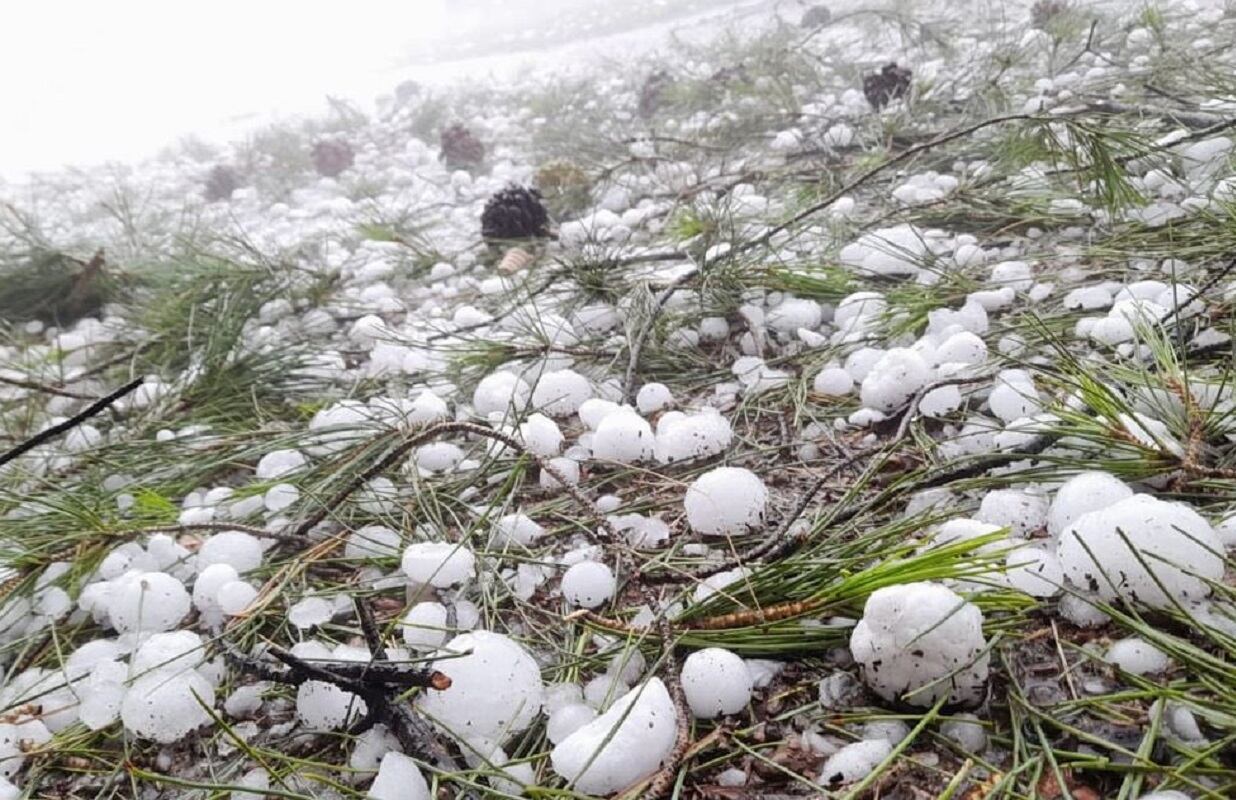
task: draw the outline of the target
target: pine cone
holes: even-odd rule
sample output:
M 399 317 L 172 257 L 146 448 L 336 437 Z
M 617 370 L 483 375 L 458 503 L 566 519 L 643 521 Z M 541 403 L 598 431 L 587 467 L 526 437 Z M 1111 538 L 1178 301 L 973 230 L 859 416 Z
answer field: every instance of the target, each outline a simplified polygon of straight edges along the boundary
M 322 140 L 313 145 L 312 154 L 315 169 L 319 175 L 332 178 L 336 177 L 353 165 L 355 158 L 355 153 L 351 146 L 341 140 Z
M 804 14 L 799 25 L 803 28 L 812 28 L 821 27 L 827 24 L 831 21 L 831 12 L 829 8 L 823 5 L 817 5 L 809 8 Z
M 440 132 L 440 153 L 439 158 L 450 170 L 476 168 L 483 162 L 485 155 L 485 148 L 482 142 L 473 135 L 471 131 L 460 123 L 456 123 Z
M 879 110 L 886 106 L 890 101 L 905 97 L 909 90 L 912 73 L 909 68 L 899 66 L 894 62 L 884 66 L 880 72 L 866 76 L 863 80 L 863 89 L 865 97 L 874 109 Z
M 1032 27 L 1042 30 L 1046 28 L 1053 19 L 1069 11 L 1069 4 L 1063 0 L 1038 0 L 1031 8 L 1031 17 Z
M 217 202 L 228 199 L 240 185 L 240 176 L 234 168 L 226 165 L 216 165 L 209 173 L 206 182 L 204 192 L 205 199 L 209 202 Z
M 664 91 L 674 82 L 666 70 L 660 70 L 649 75 L 641 88 L 638 106 L 638 113 L 641 118 L 646 120 L 652 118 L 661 107 Z
M 487 240 L 508 240 L 529 239 L 547 236 L 549 217 L 538 190 L 512 184 L 493 195 L 486 203 L 481 218 L 483 238 Z

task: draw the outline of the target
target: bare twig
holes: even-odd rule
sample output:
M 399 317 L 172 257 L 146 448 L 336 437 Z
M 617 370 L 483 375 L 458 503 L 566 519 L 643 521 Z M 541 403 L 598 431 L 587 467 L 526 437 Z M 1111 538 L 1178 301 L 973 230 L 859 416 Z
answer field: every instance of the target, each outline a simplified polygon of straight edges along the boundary
M 0 456 L 0 466 L 9 463 L 34 448 L 76 427 L 105 410 L 136 389 L 142 384 L 144 379 L 139 378 L 132 381 L 95 402 L 78 414 L 59 424 L 45 430 L 18 445 Z

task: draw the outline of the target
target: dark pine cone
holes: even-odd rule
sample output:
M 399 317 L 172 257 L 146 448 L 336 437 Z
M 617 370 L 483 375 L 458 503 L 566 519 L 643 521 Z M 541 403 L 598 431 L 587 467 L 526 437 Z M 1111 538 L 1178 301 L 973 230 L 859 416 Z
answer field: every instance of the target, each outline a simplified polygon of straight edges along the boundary
M 466 169 L 478 166 L 483 162 L 485 155 L 485 148 L 482 142 L 473 135 L 471 131 L 460 123 L 455 123 L 441 132 L 440 139 L 440 152 L 439 159 L 450 169 Z
M 660 70 L 649 75 L 641 88 L 637 112 L 641 118 L 646 120 L 652 118 L 661 106 L 665 89 L 674 82 L 666 70 Z
M 905 67 L 900 67 L 895 63 L 889 63 L 882 68 L 880 72 L 864 77 L 863 84 L 864 95 L 872 107 L 877 110 L 881 109 L 887 105 L 891 100 L 903 98 L 909 91 L 912 73 L 910 69 Z
M 351 146 L 341 140 L 325 140 L 317 142 L 313 147 L 312 156 L 314 167 L 319 175 L 332 178 L 336 177 L 353 165 L 355 158 L 355 153 Z
M 240 177 L 234 168 L 226 165 L 217 165 L 208 174 L 204 190 L 205 199 L 209 202 L 216 202 L 228 199 L 240 185 Z
M 1052 20 L 1068 11 L 1069 9 L 1068 3 L 1063 0 L 1039 0 L 1031 7 L 1031 17 L 1032 27 L 1042 30 L 1050 24 Z
M 821 5 L 817 5 L 809 8 L 804 14 L 800 23 L 801 27 L 806 28 L 812 28 L 821 27 L 827 24 L 831 21 L 831 11 L 827 6 Z
M 512 184 L 496 193 L 487 201 L 481 217 L 482 235 L 486 240 L 505 240 L 528 239 L 547 236 L 549 218 L 540 193 L 537 189 Z

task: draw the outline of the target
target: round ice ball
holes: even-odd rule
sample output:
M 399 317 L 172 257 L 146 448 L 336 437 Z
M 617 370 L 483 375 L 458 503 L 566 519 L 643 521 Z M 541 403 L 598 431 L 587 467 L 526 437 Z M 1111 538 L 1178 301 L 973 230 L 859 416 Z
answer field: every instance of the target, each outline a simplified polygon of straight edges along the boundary
M 719 467 L 705 473 L 695 480 L 688 489 L 684 502 L 688 523 L 694 531 L 703 535 L 720 536 L 738 535 L 762 526 L 769 495 L 763 481 L 750 470 L 734 467 Z
M 215 699 L 213 686 L 195 670 L 174 671 L 170 670 L 157 670 L 140 676 L 133 681 L 122 702 L 120 716 L 126 730 L 138 737 L 166 744 L 180 740 L 199 727 L 209 723 L 212 719 L 205 709 L 213 707 Z
M 570 567 L 562 577 L 561 588 L 564 597 L 573 606 L 591 609 L 601 606 L 612 597 L 616 587 L 615 576 L 607 565 L 594 561 L 583 561 Z
M 641 387 L 636 397 L 636 406 L 641 414 L 653 414 L 673 404 L 673 397 L 670 390 L 664 383 L 648 383 Z
M 458 737 L 494 739 L 526 729 L 540 712 L 543 698 L 543 687 L 538 664 L 523 646 L 506 636 L 486 631 L 476 631 L 456 636 L 443 649 L 445 655 L 469 653 L 459 657 L 446 657 L 434 662 L 432 667 L 451 677 L 451 687 L 443 691 L 429 691 L 419 699 L 418 705 L 425 713 Z
M 596 718 L 597 712 L 589 706 L 582 703 L 571 703 L 552 712 L 546 726 L 546 733 L 551 743 L 556 745 L 573 733 Z
M 522 408 L 527 402 L 531 394 L 531 389 L 523 379 L 512 373 L 501 371 L 492 374 L 481 380 L 474 391 L 473 398 L 473 407 L 478 415 L 487 416 L 493 413 L 504 414 L 513 407 L 517 410 Z
M 402 559 L 402 570 L 414 584 L 431 585 L 437 588 L 444 588 L 466 581 L 475 575 L 475 557 L 471 551 L 462 545 L 445 542 L 425 542 L 411 545 L 405 549 Z
M 442 646 L 448 636 L 446 631 L 448 614 L 446 607 L 436 602 L 421 602 L 412 606 L 400 623 L 405 643 L 412 649 L 420 651 L 433 650 Z
M 1116 641 L 1108 649 L 1104 656 L 1104 660 L 1125 672 L 1136 675 L 1166 672 L 1171 663 L 1168 656 L 1157 648 L 1140 638 L 1133 637 Z
M 155 632 L 171 630 L 190 612 L 191 598 L 181 582 L 173 576 L 160 572 L 134 573 L 117 581 L 110 594 L 107 610 L 109 619 L 113 627 L 121 633 L 141 631 Z
M 1051 503 L 1048 514 L 1048 532 L 1057 537 L 1074 521 L 1086 513 L 1106 507 L 1132 496 L 1133 492 L 1127 485 L 1108 473 L 1094 471 L 1080 473 L 1063 484 L 1057 491 Z
M 739 712 L 750 700 L 752 685 L 751 676 L 743 660 L 735 654 L 722 648 L 708 648 L 691 653 L 684 662 L 681 673 L 682 686 L 688 705 L 696 718 L 707 719 Z
M 576 413 L 584 402 L 592 396 L 593 392 L 591 385 L 585 377 L 570 369 L 545 373 L 538 382 L 532 392 L 532 404 L 544 413 L 554 417 L 566 417 Z
M 840 367 L 833 366 L 822 369 L 814 378 L 812 387 L 815 392 L 827 396 L 844 396 L 853 391 L 854 381 L 849 372 Z
M 592 447 L 594 458 L 622 463 L 631 463 L 647 460 L 653 457 L 655 450 L 655 438 L 650 424 L 631 408 L 623 408 L 605 415 L 600 421 L 596 429 Z
M 532 544 L 545 534 L 545 529 L 524 513 L 512 513 L 499 518 L 494 527 L 493 538 L 496 543 L 501 544 L 527 546 Z
M 398 554 L 402 540 L 398 532 L 388 527 L 377 525 L 369 525 L 357 529 L 349 534 L 345 542 L 344 557 L 350 559 L 389 558 Z
M 853 656 L 862 667 L 864 680 L 877 694 L 891 701 L 903 697 L 913 705 L 928 706 L 945 696 L 953 703 L 974 702 L 980 698 L 987 679 L 989 661 L 982 629 L 983 617 L 980 610 L 943 585 L 927 582 L 915 582 L 879 588 L 867 599 L 862 618 L 852 631 L 850 645 Z
M 1104 600 L 1124 599 L 1157 608 L 1173 607 L 1178 602 L 1200 599 L 1210 593 L 1208 581 L 1219 581 L 1224 574 L 1223 545 L 1211 525 L 1187 505 L 1163 501 L 1148 495 L 1138 494 L 1079 517 L 1061 534 L 1057 553 L 1066 575 L 1073 585 L 1094 592 Z
M 262 562 L 262 548 L 258 539 L 251 534 L 239 531 L 225 531 L 212 536 L 204 542 L 198 552 L 197 559 L 198 568 L 201 570 L 213 564 L 227 564 L 235 568 L 238 573 L 244 573 L 259 567 Z
M 907 348 L 894 348 L 883 354 L 863 380 L 860 389 L 860 398 L 864 406 L 883 412 L 891 412 L 903 406 L 911 400 L 917 392 L 928 384 L 932 377 L 932 370 L 920 354 Z

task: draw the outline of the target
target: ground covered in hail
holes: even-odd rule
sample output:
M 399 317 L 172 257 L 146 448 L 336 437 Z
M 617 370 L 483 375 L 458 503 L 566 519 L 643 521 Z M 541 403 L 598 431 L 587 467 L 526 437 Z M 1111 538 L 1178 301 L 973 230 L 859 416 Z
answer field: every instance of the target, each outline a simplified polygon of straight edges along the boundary
M 1236 606 L 1229 551 L 1236 543 L 1236 418 L 1231 337 L 1236 280 L 1236 18 L 1222 2 L 1041 3 L 748 8 L 715 37 L 672 43 L 661 57 L 442 90 L 404 84 L 370 116 L 339 103 L 322 119 L 272 128 L 222 150 L 191 142 L 141 165 L 63 172 L 0 188 L 0 553 L 4 570 L 0 616 L 0 797 L 426 797 L 940 798 L 1230 798 L 1236 791 Z

